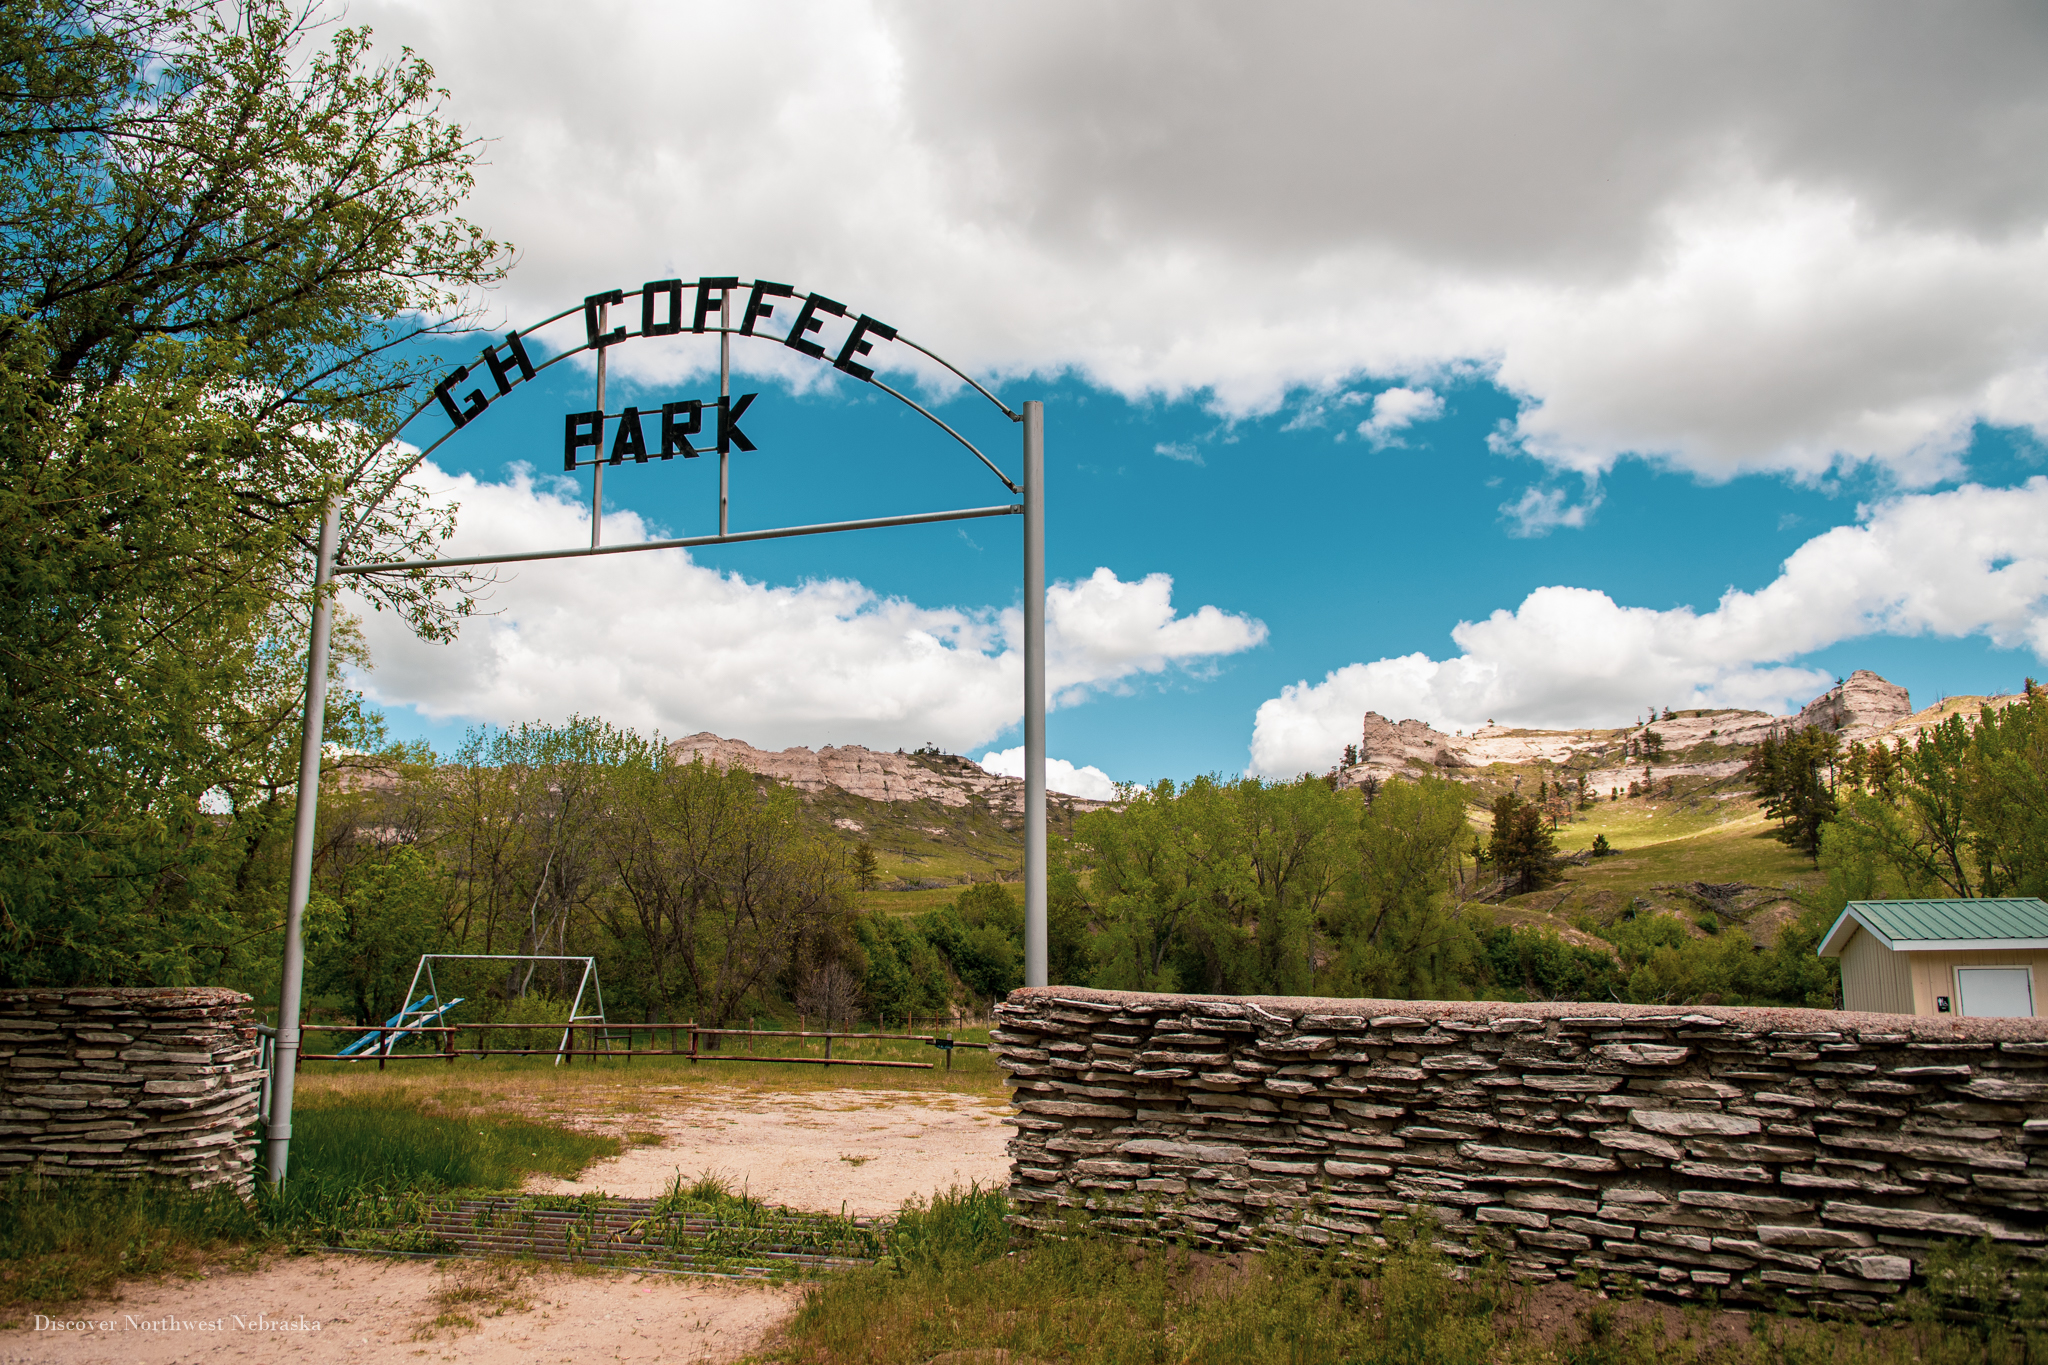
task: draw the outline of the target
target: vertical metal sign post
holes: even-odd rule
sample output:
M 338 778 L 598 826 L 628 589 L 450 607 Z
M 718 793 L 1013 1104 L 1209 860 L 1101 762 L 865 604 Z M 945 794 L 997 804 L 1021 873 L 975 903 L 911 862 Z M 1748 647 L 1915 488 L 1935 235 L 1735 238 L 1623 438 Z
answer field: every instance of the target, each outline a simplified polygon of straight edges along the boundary
M 342 533 L 339 496 L 328 504 L 319 540 L 300 775 L 266 1154 L 267 1179 L 274 1187 L 285 1178 L 291 1131 L 293 1075 L 299 1050 L 304 958 L 301 922 L 310 891 L 329 651 L 331 579 L 341 575 L 427 574 L 468 567 L 718 545 L 1022 514 L 1024 522 L 1025 952 L 1027 985 L 1048 985 L 1043 403 L 1033 401 L 1014 411 L 972 376 L 888 325 L 822 294 L 771 281 L 707 276 L 649 281 L 636 290 L 609 289 L 484 347 L 479 359 L 453 368 L 385 439 L 396 442 L 414 420 L 439 408 L 449 429 L 424 441 L 375 488 L 351 493 L 357 530 L 436 449 L 537 373 L 585 352 L 595 351 L 595 410 L 564 415 L 564 472 L 594 469 L 590 545 L 579 547 L 407 561 L 335 564 Z M 734 336 L 796 352 L 889 395 L 966 449 L 1021 502 L 734 532 L 729 528 L 731 453 L 757 450 L 740 424 L 758 394 L 731 395 L 731 345 Z M 602 543 L 603 467 L 696 458 L 718 454 L 718 533 L 613 546 Z M 607 351 L 614 343 L 694 335 L 715 329 L 719 337 L 718 399 L 692 398 L 623 408 L 607 452 Z M 888 383 L 862 360 L 884 342 L 900 345 L 896 360 L 934 363 L 1024 428 L 1022 483 L 1012 480 L 960 430 Z M 571 319 L 584 325 L 580 337 L 554 339 L 555 354 L 535 364 L 527 340 Z M 611 310 L 639 298 L 639 327 L 613 326 Z M 683 294 L 695 289 L 695 310 L 687 312 Z M 744 306 L 735 311 L 733 294 L 745 289 Z
M 1037 400 L 1023 403 L 1024 603 L 1025 876 L 1025 985 L 1048 985 L 1047 856 L 1045 697 L 1045 597 L 1043 404 Z
M 606 401 L 607 349 L 600 344 L 595 359 L 595 407 L 599 415 L 597 429 L 599 455 L 603 453 L 604 414 Z M 595 550 L 601 546 L 602 503 L 605 462 L 600 459 L 593 464 L 593 495 L 591 521 L 591 548 Z M 603 336 L 608 323 L 609 304 L 599 303 L 597 310 L 599 336 Z
M 730 289 L 721 291 L 720 372 L 720 402 L 722 408 L 730 399 L 730 352 L 731 338 Z M 726 444 L 722 441 L 719 448 L 718 532 L 721 536 L 729 534 L 729 486 L 730 454 Z
M 331 608 L 330 580 L 339 528 L 340 500 L 333 497 L 326 506 L 318 542 L 309 646 L 307 687 L 276 1040 L 270 1091 L 272 1112 L 267 1116 L 265 1165 L 268 1182 L 275 1187 L 283 1180 L 289 1153 L 293 1091 L 300 1040 L 300 1011 L 304 956 L 303 915 L 309 896 L 323 741 Z

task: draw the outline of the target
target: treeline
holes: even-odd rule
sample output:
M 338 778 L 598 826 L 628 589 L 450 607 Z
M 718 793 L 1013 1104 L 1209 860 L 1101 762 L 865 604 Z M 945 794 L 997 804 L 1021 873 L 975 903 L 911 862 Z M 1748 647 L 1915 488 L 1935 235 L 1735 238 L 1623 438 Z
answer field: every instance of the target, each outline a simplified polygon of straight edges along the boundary
M 797 793 L 741 769 L 675 760 L 660 742 L 590 719 L 473 734 L 447 761 L 403 746 L 333 764 L 323 786 L 305 931 L 307 996 L 315 1011 L 362 1024 L 385 1020 L 401 1008 L 422 954 L 496 955 L 525 961 L 437 961 L 433 976 L 442 998 L 464 997 L 461 1018 L 540 1023 L 561 1021 L 581 984 L 582 964 L 544 959 L 593 957 L 610 1018 L 729 1025 L 759 1015 L 801 1014 L 815 1021 L 892 1020 L 984 1005 L 1022 983 L 1022 906 L 1005 886 L 965 887 L 956 903 L 910 920 L 856 910 L 854 857 L 842 841 L 807 814 Z M 217 818 L 214 839 L 242 850 L 241 889 L 206 919 L 215 928 L 194 975 L 275 999 L 292 805 L 288 790 L 254 809 Z
M 1826 912 L 1810 909 L 1765 948 L 1736 933 L 1695 936 L 1670 916 L 1625 917 L 1610 927 L 1587 926 L 1598 944 L 1569 941 L 1555 929 L 1499 922 L 1490 900 L 1539 888 L 1558 877 L 1557 851 L 1540 806 L 1505 793 L 1492 802 L 1490 829 L 1474 829 L 1465 786 L 1427 776 L 1339 793 L 1317 777 L 1288 783 L 1196 781 L 1135 792 L 1123 809 L 1085 814 L 1051 881 L 1052 953 L 1056 968 L 1064 951 L 1072 979 L 1110 988 L 1351 997 L 1616 1000 L 1628 1002 L 1833 1005 L 1836 987 L 1833 965 L 1812 956 Z
M 976 1011 L 1023 983 L 1022 888 L 993 883 L 964 887 L 951 903 L 914 916 L 858 909 L 856 854 L 789 790 L 742 770 L 675 761 L 662 744 L 594 719 L 475 734 L 447 760 L 400 747 L 334 763 L 322 797 L 306 931 L 308 997 L 324 1015 L 369 1024 L 399 1010 L 422 953 L 595 958 L 610 1017 L 726 1024 L 766 1015 L 839 1023 Z M 1475 829 L 1466 787 L 1428 777 L 1339 793 L 1322 779 L 1163 782 L 1077 820 L 1073 839 L 1055 842 L 1049 886 L 1049 960 L 1054 981 L 1112 988 L 1377 997 L 1829 1003 L 1834 980 L 1799 926 L 1770 952 L 1737 934 L 1699 939 L 1669 917 L 1644 917 L 1601 930 L 1603 946 L 1497 920 L 1491 901 L 1556 877 L 1553 839 L 1537 807 L 1507 794 L 1494 802 L 1490 829 Z M 207 941 L 190 945 L 192 976 L 275 996 L 292 802 L 283 792 L 214 821 L 212 838 L 241 861 L 216 873 Z M 464 996 L 463 1017 L 540 1022 L 561 1017 L 579 985 L 580 964 L 525 960 L 437 964 L 439 993 Z
M 1908 897 L 2048 896 L 2048 693 L 2028 678 L 2023 696 L 2002 707 L 1983 706 L 1973 724 L 1959 713 L 1925 729 L 1909 743 L 1841 746 L 1838 736 L 1811 729 L 1761 744 L 1750 763 L 1755 785 L 1787 841 L 1812 854 L 1828 876 L 1828 901 L 1836 908 L 1850 900 Z

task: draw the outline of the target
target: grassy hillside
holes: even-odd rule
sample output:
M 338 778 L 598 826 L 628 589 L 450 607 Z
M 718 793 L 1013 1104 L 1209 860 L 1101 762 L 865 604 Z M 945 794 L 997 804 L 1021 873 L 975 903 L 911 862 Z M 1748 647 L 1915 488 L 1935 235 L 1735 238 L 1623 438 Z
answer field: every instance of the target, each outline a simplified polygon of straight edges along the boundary
M 1562 880 L 1548 889 L 1508 899 L 1496 911 L 1500 923 L 1548 922 L 1576 941 L 1592 946 L 1592 936 L 1576 934 L 1632 915 L 1667 914 L 1677 917 L 1694 937 L 1737 927 L 1766 947 L 1798 909 L 1791 896 L 1819 888 L 1826 881 L 1811 860 L 1775 838 L 1775 827 L 1738 777 L 1691 783 L 1679 778 L 1675 795 L 1655 797 L 1600 801 L 1555 831 L 1561 852 L 1589 851 L 1596 836 L 1604 835 L 1614 853 L 1566 868 Z M 1475 812 L 1477 829 L 1488 827 L 1484 815 Z
M 861 907 L 896 914 L 920 913 L 953 900 L 961 887 L 977 881 L 1021 881 L 1024 843 L 1018 818 L 978 797 L 959 807 L 934 801 L 896 802 L 872 801 L 836 789 L 807 798 L 806 806 L 815 819 L 851 850 L 864 841 L 875 850 L 881 869 L 882 887 L 859 895 Z M 1072 833 L 1072 808 L 1053 793 L 1048 802 L 1048 825 L 1055 839 Z
M 1677 778 L 1669 795 L 1661 778 L 1656 796 L 1600 800 L 1557 828 L 1560 851 L 1582 853 L 1602 834 L 1615 853 L 1567 868 L 1557 885 L 1492 906 L 1497 923 L 1542 924 L 1585 946 L 1604 946 L 1590 931 L 1630 915 L 1673 914 L 1695 936 L 1736 927 L 1767 946 L 1797 908 L 1787 895 L 1817 888 L 1824 880 L 1810 861 L 1773 837 L 1773 827 L 1741 778 Z M 936 801 L 880 802 L 834 790 L 805 800 L 812 817 L 850 850 L 864 841 L 877 853 L 884 885 L 857 898 L 862 908 L 894 915 L 916 915 L 951 902 L 970 882 L 1022 880 L 1022 837 L 1016 818 L 978 798 L 954 807 Z M 1561 771 L 1549 765 L 1498 766 L 1468 775 L 1475 831 L 1483 838 L 1489 824 L 1485 807 L 1499 791 L 1513 790 L 1533 796 L 1540 784 L 1559 780 Z M 1055 837 L 1071 833 L 1074 813 L 1055 796 L 1048 814 Z M 1715 746 L 1715 752 L 1684 755 L 1694 762 L 1740 756 L 1741 751 Z

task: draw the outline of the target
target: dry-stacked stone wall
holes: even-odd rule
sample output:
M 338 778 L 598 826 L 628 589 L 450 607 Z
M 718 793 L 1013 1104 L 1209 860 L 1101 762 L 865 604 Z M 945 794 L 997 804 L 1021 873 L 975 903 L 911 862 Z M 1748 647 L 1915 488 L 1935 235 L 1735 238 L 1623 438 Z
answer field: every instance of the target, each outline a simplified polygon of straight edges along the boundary
M 1322 1244 L 1373 1243 L 1383 1220 L 1426 1208 L 1441 1223 L 1446 1250 L 1500 1254 L 1525 1279 L 1597 1277 L 1607 1285 L 1729 1300 L 1816 1297 L 1867 1310 L 1924 1273 L 1931 1253 L 1949 1243 L 1987 1239 L 2024 1260 L 2048 1258 L 2048 1020 L 1960 1020 L 1800 1010 L 1202 997 L 1035 987 L 998 1006 L 995 1042 L 1018 1103 L 1010 1190 L 1020 1224 L 1049 1228 L 1079 1207 L 1133 1232 L 1234 1249 L 1284 1235 Z
M 255 1021 L 248 995 L 219 988 L 148 988 L 144 989 L 27 989 L 0 992 L 0 1178 L 25 1171 L 54 1176 L 91 1174 L 168 1179 L 195 1188 L 226 1184 L 245 1195 L 252 1193 L 255 1125 L 261 1076 Z

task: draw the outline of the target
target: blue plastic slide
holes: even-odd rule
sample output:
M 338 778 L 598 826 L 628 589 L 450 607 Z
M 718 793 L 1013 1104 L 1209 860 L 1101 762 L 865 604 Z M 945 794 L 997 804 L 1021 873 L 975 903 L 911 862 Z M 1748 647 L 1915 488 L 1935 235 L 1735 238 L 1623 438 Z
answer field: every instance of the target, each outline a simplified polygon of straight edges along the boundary
M 387 1051 L 411 1031 L 433 1023 L 447 1012 L 463 1002 L 462 996 L 440 1004 L 431 994 L 406 1007 L 386 1021 L 386 1029 L 400 1031 L 383 1033 Z M 380 1035 L 374 1031 L 365 1034 L 339 1051 L 340 1056 L 372 1055 L 378 1047 Z

